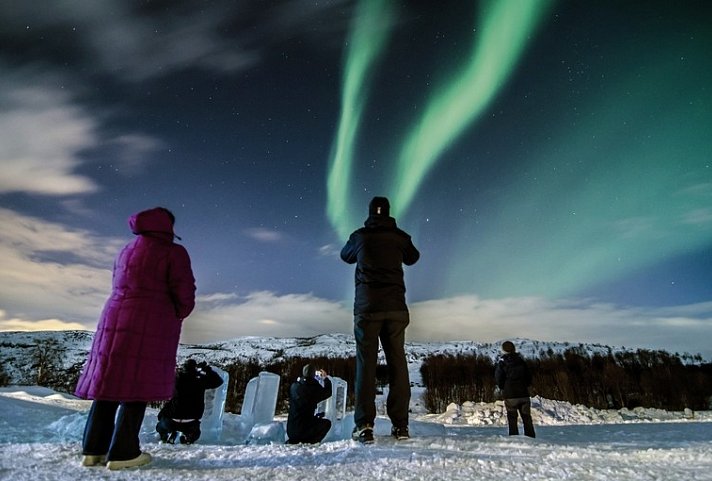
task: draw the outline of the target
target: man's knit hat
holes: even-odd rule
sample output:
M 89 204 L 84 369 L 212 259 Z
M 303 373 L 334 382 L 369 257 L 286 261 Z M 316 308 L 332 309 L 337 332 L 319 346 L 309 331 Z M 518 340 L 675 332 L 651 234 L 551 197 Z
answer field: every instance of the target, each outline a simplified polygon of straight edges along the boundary
M 390 216 L 390 205 L 388 199 L 385 197 L 380 197 L 376 196 L 370 201 L 369 206 L 369 215 L 373 215 Z
M 516 352 L 516 349 L 514 344 L 510 341 L 504 341 L 501 347 L 503 353 L 512 353 Z
M 315 377 L 316 373 L 316 368 L 311 364 L 307 364 L 303 367 L 302 372 L 302 377 L 306 379 L 312 378 Z

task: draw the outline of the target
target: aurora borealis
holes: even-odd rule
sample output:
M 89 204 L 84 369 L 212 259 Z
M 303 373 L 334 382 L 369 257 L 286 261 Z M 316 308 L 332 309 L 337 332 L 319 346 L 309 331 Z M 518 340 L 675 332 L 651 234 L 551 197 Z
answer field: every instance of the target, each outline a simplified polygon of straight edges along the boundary
M 113 256 L 130 237 L 125 218 L 139 210 L 163 204 L 177 215 L 176 229 L 193 260 L 199 295 L 198 308 L 185 325 L 184 342 L 200 342 L 246 335 L 304 336 L 332 332 L 350 333 L 354 270 L 337 257 L 348 234 L 363 224 L 371 196 L 389 196 L 398 225 L 411 234 L 422 259 L 406 271 L 412 340 L 465 339 L 488 341 L 514 337 L 712 352 L 704 341 L 712 334 L 712 30 L 712 3 L 702 0 L 633 2 L 540 0 L 405 1 L 385 0 L 146 2 L 100 1 L 87 5 L 65 0 L 50 0 L 37 10 L 30 1 L 10 0 L 0 10 L 0 164 L 0 256 L 0 329 L 93 328 L 110 287 Z
M 422 116 L 415 118 L 411 129 L 402 142 L 402 146 L 387 194 L 392 200 L 394 215 L 405 213 L 421 184 L 441 154 L 484 110 L 506 80 L 540 19 L 548 7 L 549 1 L 526 0 L 522 2 L 490 1 L 483 3 L 475 32 L 481 31 L 473 41 L 473 48 L 468 62 L 427 101 Z M 348 235 L 354 224 L 354 219 L 348 216 L 346 206 L 351 204 L 347 180 L 351 174 L 358 127 L 367 98 L 365 84 L 380 50 L 385 48 L 385 33 L 389 27 L 392 6 L 387 2 L 376 0 L 364 0 L 364 12 L 355 16 L 354 31 L 343 76 L 342 114 L 329 171 L 328 200 L 329 218 L 340 236 Z
M 381 48 L 381 44 L 387 41 L 387 34 L 390 27 L 391 8 L 387 1 L 376 0 L 362 3 L 356 13 L 352 32 L 348 46 L 348 55 L 343 75 L 342 103 L 340 119 L 327 179 L 327 207 L 329 218 L 341 236 L 348 235 L 354 224 L 352 217 L 348 216 L 351 200 L 349 194 L 351 189 L 349 178 L 353 169 L 353 145 L 356 140 L 361 116 L 368 91 L 367 86 L 369 74 Z
M 457 253 L 467 252 L 469 242 L 474 242 L 471 254 L 458 255 L 451 260 L 442 293 L 465 292 L 473 287 L 485 296 L 528 295 L 558 296 L 576 294 L 669 257 L 700 249 L 712 242 L 712 231 L 696 222 L 710 217 L 709 202 L 710 170 L 706 127 L 712 126 L 712 116 L 695 108 L 693 117 L 681 104 L 680 92 L 698 90 L 702 76 L 691 65 L 705 63 L 702 58 L 675 58 L 664 56 L 635 60 L 630 74 L 621 66 L 613 78 L 618 84 L 607 82 L 595 96 L 575 107 L 588 114 L 570 128 L 553 130 L 539 152 L 529 152 L 517 169 L 509 171 L 505 191 L 492 210 L 496 218 L 484 233 L 480 222 L 455 225 Z M 517 67 L 517 62 L 529 43 L 536 43 L 536 34 L 552 5 L 548 2 L 482 1 L 473 30 L 472 48 L 463 66 L 432 91 L 404 136 L 390 139 L 399 146 L 394 168 L 380 180 L 384 192 L 391 198 L 395 215 L 405 214 L 428 175 L 448 148 L 463 135 L 478 135 L 477 119 L 484 114 Z M 331 163 L 330 178 L 346 181 L 353 173 L 358 140 L 357 127 L 363 116 L 366 89 L 353 87 L 356 78 L 365 84 L 367 68 L 355 59 L 375 59 L 374 50 L 387 47 L 382 36 L 362 35 L 362 42 L 351 42 L 349 60 L 344 71 L 343 111 L 358 114 L 341 118 L 339 133 L 344 129 L 352 133 L 348 142 L 340 142 Z M 345 206 L 350 205 L 348 188 L 329 188 L 329 203 L 332 225 L 342 237 L 358 222 Z M 671 52 L 684 48 L 684 44 L 665 46 Z M 374 26 L 372 18 L 356 16 L 367 25 Z M 662 125 L 646 127 L 662 115 Z M 374 10 L 380 2 L 362 2 Z M 690 96 L 688 106 L 701 101 Z M 478 165 L 475 153 L 471 162 Z
M 556 296 L 575 294 L 677 255 L 704 250 L 712 240 L 712 232 L 708 227 L 711 177 L 706 128 L 712 124 L 712 116 L 692 106 L 699 102 L 701 71 L 692 73 L 690 64 L 704 65 L 702 58 L 676 58 L 670 53 L 636 61 L 629 72 L 621 71 L 599 93 L 580 105 L 581 111 L 590 113 L 571 127 L 550 131 L 551 139 L 540 152 L 531 152 L 520 173 L 515 176 L 498 213 L 493 236 L 487 237 L 472 270 L 497 273 L 495 279 L 502 279 L 492 295 L 505 291 Z M 451 279 L 453 283 L 473 281 L 471 273 L 462 270 Z M 538 285 L 532 288 L 534 278 Z

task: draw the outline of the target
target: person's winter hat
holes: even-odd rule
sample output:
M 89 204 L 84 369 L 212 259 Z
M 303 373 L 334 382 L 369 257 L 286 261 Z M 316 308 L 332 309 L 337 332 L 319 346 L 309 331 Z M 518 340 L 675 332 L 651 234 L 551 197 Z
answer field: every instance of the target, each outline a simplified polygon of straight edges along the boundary
M 369 204 L 369 215 L 375 215 L 390 216 L 390 205 L 388 199 L 385 197 L 379 197 L 377 196 L 372 199 Z
M 302 377 L 306 379 L 307 379 L 315 377 L 316 373 L 316 369 L 313 365 L 309 364 L 307 364 L 303 367 L 302 372 Z
M 136 235 L 152 233 L 164 233 L 169 235 L 173 238 L 181 239 L 174 232 L 175 216 L 171 211 L 163 207 L 156 207 L 154 208 L 142 211 L 129 217 L 128 221 L 131 231 Z
M 502 344 L 501 348 L 502 352 L 507 353 L 512 353 L 516 352 L 516 350 L 514 344 L 510 341 L 506 341 Z
M 193 359 L 188 359 L 184 362 L 183 367 L 184 371 L 191 371 L 196 369 L 197 367 L 197 362 Z

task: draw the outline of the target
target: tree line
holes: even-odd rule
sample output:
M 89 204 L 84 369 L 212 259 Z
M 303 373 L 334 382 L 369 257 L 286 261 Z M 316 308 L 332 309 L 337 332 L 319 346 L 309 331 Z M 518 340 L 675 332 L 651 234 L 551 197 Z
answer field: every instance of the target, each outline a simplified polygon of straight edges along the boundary
M 582 347 L 572 347 L 560 353 L 550 350 L 540 352 L 538 357 L 526 360 L 534 377 L 530 394 L 600 409 L 633 408 L 639 406 L 678 411 L 687 408 L 698 410 L 712 409 L 712 363 L 685 364 L 680 356 L 661 351 L 644 350 L 590 354 Z M 433 413 L 444 412 L 449 403 L 492 402 L 496 400 L 494 377 L 494 362 L 490 357 L 475 353 L 468 354 L 430 355 L 423 360 L 420 371 L 425 392 L 423 398 L 426 409 Z M 301 374 L 302 367 L 308 363 L 348 382 L 347 408 L 352 408 L 354 402 L 355 358 L 317 357 L 281 357 L 266 363 L 257 359 L 237 360 L 217 366 L 229 373 L 226 412 L 240 413 L 247 382 L 264 370 L 281 377 L 276 413 L 285 413 L 288 409 L 289 387 Z M 37 341 L 34 346 L 30 362 L 22 366 L 23 379 L 13 381 L 4 366 L 0 363 L 0 386 L 15 382 L 32 383 L 72 394 L 84 363 L 62 366 L 64 348 L 55 340 Z M 380 390 L 388 384 L 388 367 L 380 364 L 377 369 L 377 386 Z
M 687 408 L 695 410 L 712 409 L 712 364 L 684 364 L 679 357 L 663 351 L 639 350 L 632 352 L 609 352 L 605 354 L 589 354 L 584 349 L 570 348 L 561 353 L 555 353 L 550 350 L 536 358 L 526 360 L 532 374 L 531 395 L 602 409 L 634 408 L 639 406 L 677 411 Z M 421 373 L 425 388 L 424 403 L 429 412 L 443 412 L 450 402 L 461 404 L 466 401 L 481 402 L 492 402 L 496 400 L 494 373 L 495 364 L 491 358 L 475 354 L 429 356 L 422 364 Z

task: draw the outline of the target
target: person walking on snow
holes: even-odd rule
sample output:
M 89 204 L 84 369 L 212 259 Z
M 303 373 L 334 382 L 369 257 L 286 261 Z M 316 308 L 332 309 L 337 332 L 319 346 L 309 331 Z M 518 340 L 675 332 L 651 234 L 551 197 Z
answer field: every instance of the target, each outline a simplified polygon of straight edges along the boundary
M 158 206 L 129 217 L 129 225 L 136 238 L 122 249 L 115 261 L 113 271 L 112 292 L 101 314 L 87 362 L 79 379 L 75 392 L 80 398 L 93 400 L 84 430 L 82 466 L 105 466 L 112 470 L 143 465 L 151 462 L 151 455 L 140 450 L 139 434 L 148 401 L 170 400 L 174 388 L 177 350 L 183 321 L 193 310 L 195 303 L 195 282 L 188 253 L 184 247 L 174 243 L 174 215 L 167 209 Z
M 373 428 L 376 415 L 375 399 L 376 393 L 376 374 L 379 340 L 384 351 L 389 372 L 389 391 L 387 399 L 387 412 L 392 424 L 392 435 L 398 439 L 408 439 L 408 416 L 410 396 L 410 384 L 405 351 L 405 330 L 409 323 L 409 314 L 405 299 L 406 290 L 402 265 L 414 265 L 421 255 L 413 244 L 410 236 L 397 227 L 395 219 L 390 216 L 390 204 L 386 197 L 374 197 L 369 204 L 369 215 L 363 227 L 352 233 L 341 252 L 341 259 L 350 264 L 356 264 L 355 276 L 354 327 L 356 347 L 355 412 L 354 417 L 355 427 L 351 438 L 364 443 L 373 443 Z
M 509 435 L 518 435 L 518 417 L 521 416 L 526 436 L 534 438 L 535 434 L 531 413 L 531 403 L 529 389 L 531 382 L 531 374 L 524 359 L 517 353 L 514 344 L 510 341 L 505 341 L 502 345 L 502 354 L 497 363 L 495 369 L 495 378 L 496 384 L 503 394 L 507 415 Z

